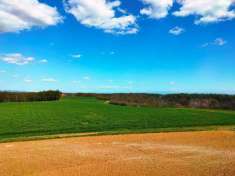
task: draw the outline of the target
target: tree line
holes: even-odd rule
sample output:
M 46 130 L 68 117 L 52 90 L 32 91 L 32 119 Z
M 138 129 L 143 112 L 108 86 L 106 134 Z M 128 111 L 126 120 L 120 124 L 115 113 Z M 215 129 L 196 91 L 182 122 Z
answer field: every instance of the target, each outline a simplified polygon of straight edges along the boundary
M 62 93 L 60 91 L 56 90 L 57 91 L 50 90 L 49 91 L 33 92 L 0 92 L 0 102 L 23 102 L 40 101 L 50 101 L 59 100 L 61 97 Z
M 110 104 L 123 105 L 141 106 L 164 107 L 183 107 L 196 108 L 219 109 L 226 109 L 235 110 L 235 95 L 215 94 L 169 94 L 165 95 L 157 94 L 133 93 L 119 94 L 87 94 L 77 93 L 76 96 L 92 96 L 102 100 L 108 101 Z

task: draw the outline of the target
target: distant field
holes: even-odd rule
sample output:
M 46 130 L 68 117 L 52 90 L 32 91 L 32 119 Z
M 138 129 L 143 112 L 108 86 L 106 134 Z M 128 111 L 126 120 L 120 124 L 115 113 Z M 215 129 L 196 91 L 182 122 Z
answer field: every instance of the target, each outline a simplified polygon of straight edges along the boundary
M 6 140 L 11 138 L 28 137 L 52 134 L 70 133 L 89 132 L 112 132 L 116 133 L 135 132 L 159 131 L 163 129 L 174 129 L 174 131 L 180 131 L 186 128 L 196 127 L 225 126 L 231 126 L 235 125 L 235 111 L 209 110 L 173 108 L 161 108 L 139 107 L 135 107 L 111 105 L 93 98 L 77 98 L 67 97 L 59 101 L 47 102 L 12 103 L 0 103 L 0 141 Z

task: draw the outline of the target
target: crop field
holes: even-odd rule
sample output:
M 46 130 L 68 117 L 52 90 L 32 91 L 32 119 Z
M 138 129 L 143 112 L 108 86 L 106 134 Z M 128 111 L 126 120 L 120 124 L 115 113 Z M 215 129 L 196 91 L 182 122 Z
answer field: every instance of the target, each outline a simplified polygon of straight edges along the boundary
M 178 108 L 162 108 L 140 107 L 123 106 L 111 105 L 104 101 L 101 101 L 94 98 L 66 97 L 59 101 L 43 102 L 4 103 L 0 103 L 0 141 L 10 140 L 15 138 L 19 138 L 70 133 L 103 132 L 123 133 L 136 132 L 152 132 L 164 130 L 165 131 L 182 131 L 188 128 L 208 128 L 214 126 L 231 126 L 235 125 L 235 112 L 233 111 L 196 109 Z

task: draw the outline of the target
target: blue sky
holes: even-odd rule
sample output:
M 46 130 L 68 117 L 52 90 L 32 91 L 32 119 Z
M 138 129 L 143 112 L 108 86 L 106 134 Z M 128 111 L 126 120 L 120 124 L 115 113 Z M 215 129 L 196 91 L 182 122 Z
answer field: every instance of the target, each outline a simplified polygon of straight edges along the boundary
M 0 0 L 0 50 L 0 90 L 14 90 L 35 91 L 51 89 L 57 89 L 68 92 L 190 92 L 235 93 L 235 31 L 235 21 L 234 0 L 213 1 L 209 0 L 198 0 L 198 4 L 191 0 L 178 1 L 168 0 L 150 0 L 116 1 L 94 0 L 90 1 L 84 0 L 75 0 L 59 1 L 45 0 L 41 1 L 35 0 Z M 209 8 L 204 3 L 210 4 Z

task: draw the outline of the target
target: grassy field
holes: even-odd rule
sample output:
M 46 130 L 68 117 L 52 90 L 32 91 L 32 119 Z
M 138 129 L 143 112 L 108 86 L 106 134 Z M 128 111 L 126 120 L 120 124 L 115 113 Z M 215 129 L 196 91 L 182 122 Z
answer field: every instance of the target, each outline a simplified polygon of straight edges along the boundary
M 161 108 L 139 107 L 132 107 L 111 105 L 93 98 L 77 98 L 67 97 L 59 101 L 47 102 L 12 103 L 0 103 L 0 141 L 2 141 L 14 138 L 30 137 L 43 135 L 69 133 L 90 132 L 111 132 L 122 133 L 134 131 L 134 132 L 157 131 L 160 129 L 173 129 L 177 131 L 193 127 L 227 126 L 231 126 L 235 125 L 235 111 L 208 110 L 177 108 Z

